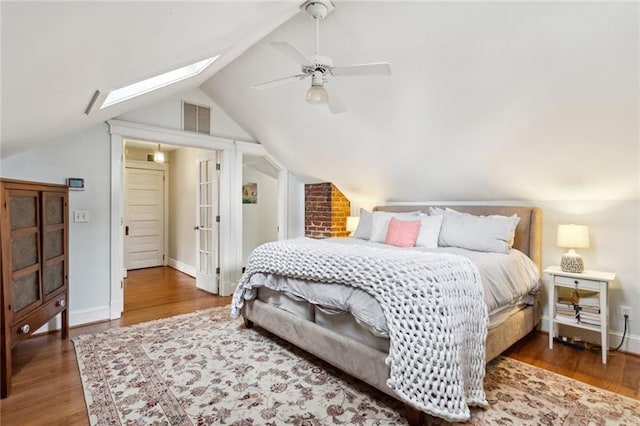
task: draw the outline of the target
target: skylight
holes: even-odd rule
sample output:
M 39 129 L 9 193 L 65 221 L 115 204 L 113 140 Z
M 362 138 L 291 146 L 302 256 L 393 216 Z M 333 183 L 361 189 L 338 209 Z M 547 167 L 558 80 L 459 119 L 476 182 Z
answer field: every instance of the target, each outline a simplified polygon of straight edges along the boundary
M 99 106 L 100 110 L 125 101 L 198 75 L 220 57 L 220 54 L 212 57 L 149 78 L 120 88 L 109 91 L 97 91 L 92 100 L 86 112 L 87 114 Z

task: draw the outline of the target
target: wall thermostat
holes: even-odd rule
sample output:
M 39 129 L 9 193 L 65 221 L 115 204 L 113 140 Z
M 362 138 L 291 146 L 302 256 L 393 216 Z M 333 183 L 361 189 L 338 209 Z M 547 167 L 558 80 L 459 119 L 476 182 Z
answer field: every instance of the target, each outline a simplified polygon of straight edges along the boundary
M 82 178 L 67 178 L 67 186 L 72 190 L 84 190 L 85 188 L 84 179 Z

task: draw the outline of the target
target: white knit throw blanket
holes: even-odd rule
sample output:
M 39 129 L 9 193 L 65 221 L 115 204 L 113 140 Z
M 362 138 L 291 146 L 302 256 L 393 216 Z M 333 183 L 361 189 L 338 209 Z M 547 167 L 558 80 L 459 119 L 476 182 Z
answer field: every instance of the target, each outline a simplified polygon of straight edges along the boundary
M 340 283 L 363 289 L 374 297 L 381 306 L 389 326 L 390 348 L 386 362 L 390 367 L 390 377 L 386 383 L 404 401 L 417 409 L 452 422 L 467 420 L 470 415 L 469 406 L 487 406 L 483 385 L 485 370 L 485 341 L 487 332 L 488 316 L 479 273 L 475 265 L 462 256 L 429 253 L 410 250 L 383 249 L 366 246 L 341 244 L 303 238 L 269 243 L 256 248 L 249 258 L 246 270 L 233 296 L 232 317 L 237 319 L 245 300 L 253 299 L 257 292 L 250 282 L 251 276 L 256 273 L 273 274 L 328 283 Z

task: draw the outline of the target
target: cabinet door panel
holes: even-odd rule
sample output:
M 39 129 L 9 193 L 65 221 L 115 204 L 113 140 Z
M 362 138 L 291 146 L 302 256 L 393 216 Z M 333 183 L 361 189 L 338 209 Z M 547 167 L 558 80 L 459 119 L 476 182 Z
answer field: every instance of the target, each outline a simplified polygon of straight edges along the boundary
M 66 193 L 44 191 L 42 194 L 43 200 L 42 210 L 43 214 L 42 244 L 43 248 L 43 268 L 42 277 L 43 293 L 45 301 L 56 295 L 58 290 L 67 284 L 67 264 L 66 259 L 62 256 L 67 253 L 67 247 L 66 230 L 67 222 Z
M 65 277 L 64 268 L 64 262 L 60 261 L 46 266 L 44 268 L 44 291 L 45 295 L 48 295 L 54 291 L 60 288 L 64 285 L 64 275 Z
M 38 193 L 36 192 L 23 195 L 12 195 L 13 191 L 9 191 L 10 201 L 10 228 L 13 230 L 30 227 L 34 227 L 38 225 L 38 211 L 37 207 L 38 203 Z
M 14 311 L 17 313 L 24 308 L 39 300 L 40 299 L 39 288 L 39 271 L 35 271 L 35 272 L 17 279 L 13 280 L 13 301 Z
M 49 231 L 45 233 L 43 241 L 44 255 L 44 260 L 50 259 L 64 254 L 64 229 L 59 229 L 57 230 Z
M 29 307 L 37 306 L 42 296 L 40 287 L 41 283 L 40 268 L 41 254 L 39 226 L 40 222 L 40 193 L 36 191 L 20 190 L 6 190 L 5 195 L 8 202 L 9 236 L 10 253 L 8 255 L 11 268 L 10 280 L 12 293 L 10 299 L 13 304 L 13 309 L 16 314 L 23 310 L 27 313 Z
M 12 271 L 14 272 L 24 268 L 35 264 L 39 262 L 38 256 L 37 233 L 31 233 L 24 235 L 14 236 L 11 241 L 12 259 Z
M 64 194 L 56 193 L 45 193 L 44 217 L 44 221 L 45 225 L 63 224 L 64 220 Z

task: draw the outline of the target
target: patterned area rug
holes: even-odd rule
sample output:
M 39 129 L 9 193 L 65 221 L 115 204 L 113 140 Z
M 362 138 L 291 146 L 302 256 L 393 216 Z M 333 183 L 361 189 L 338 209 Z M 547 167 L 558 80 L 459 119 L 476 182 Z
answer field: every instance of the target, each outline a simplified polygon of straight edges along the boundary
M 236 425 L 406 425 L 401 403 L 342 373 L 302 351 L 264 332 L 244 329 L 242 321 L 229 321 L 229 308 L 215 308 L 209 310 L 107 331 L 94 335 L 84 335 L 73 338 L 91 424 Z M 508 358 L 500 358 L 488 365 L 485 387 L 490 404 L 488 409 L 472 409 L 471 425 L 640 424 L 640 402 L 578 382 Z

